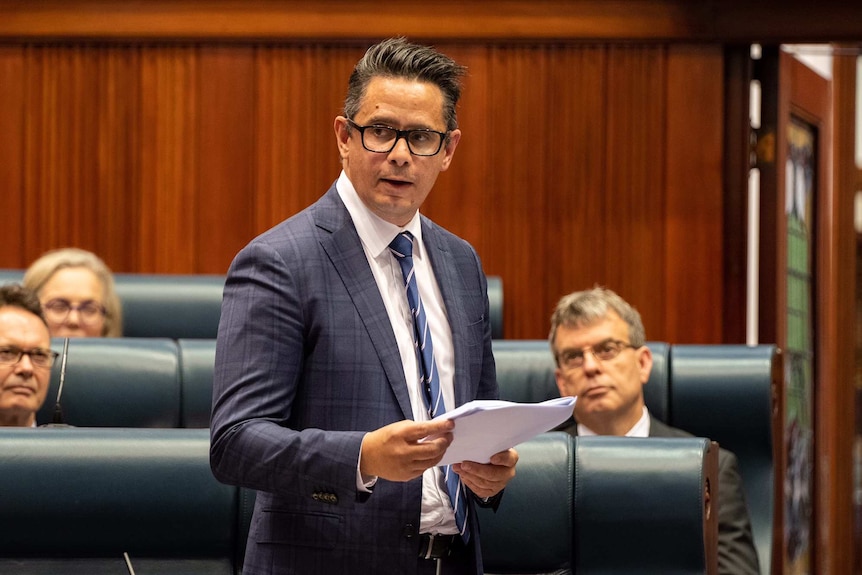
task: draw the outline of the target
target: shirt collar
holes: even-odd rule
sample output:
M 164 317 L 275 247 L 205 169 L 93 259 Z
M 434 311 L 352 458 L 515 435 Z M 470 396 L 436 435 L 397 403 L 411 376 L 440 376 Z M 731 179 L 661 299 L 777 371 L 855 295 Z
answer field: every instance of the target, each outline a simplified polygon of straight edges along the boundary
M 377 258 L 386 252 L 390 243 L 399 232 L 408 231 L 418 240 L 415 245 L 414 255 L 422 259 L 422 237 L 421 220 L 418 210 L 411 220 L 403 227 L 399 227 L 384 220 L 375 214 L 364 204 L 343 169 L 336 183 L 336 190 L 347 208 L 362 243 L 373 258 Z
M 642 415 L 636 424 L 624 435 L 627 437 L 649 437 L 650 425 L 649 414 L 648 409 L 644 405 Z M 598 434 L 582 424 L 578 423 L 578 436 L 596 436 Z

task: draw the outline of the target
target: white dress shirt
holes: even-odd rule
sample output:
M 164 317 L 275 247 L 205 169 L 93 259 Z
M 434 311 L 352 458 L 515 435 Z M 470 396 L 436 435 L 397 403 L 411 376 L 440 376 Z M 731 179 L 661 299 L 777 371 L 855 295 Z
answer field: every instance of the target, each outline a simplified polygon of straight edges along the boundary
M 395 335 L 407 384 L 414 421 L 429 420 L 420 380 L 418 360 L 415 349 L 413 320 L 406 297 L 406 290 L 400 265 L 388 248 L 390 242 L 402 231 L 409 231 L 414 237 L 413 262 L 417 285 L 430 328 L 434 355 L 446 409 L 454 409 L 453 375 L 454 371 L 454 351 L 450 327 L 442 297 L 423 242 L 418 211 L 408 224 L 401 228 L 382 219 L 367 208 L 358 195 L 343 170 L 336 184 L 336 188 L 351 217 L 381 295 Z M 419 533 L 458 533 L 453 511 L 440 468 L 435 466 L 425 471 L 422 480 L 422 500 Z

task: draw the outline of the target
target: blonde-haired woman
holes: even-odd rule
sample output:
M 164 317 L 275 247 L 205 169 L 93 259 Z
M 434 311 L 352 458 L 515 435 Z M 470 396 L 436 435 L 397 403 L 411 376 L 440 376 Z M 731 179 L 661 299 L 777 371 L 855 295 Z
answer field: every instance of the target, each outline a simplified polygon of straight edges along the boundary
M 23 279 L 23 284 L 36 292 L 41 302 L 52 337 L 122 337 L 122 314 L 120 302 L 115 290 L 113 274 L 104 261 L 91 252 L 76 248 L 62 248 L 45 253 L 28 267 Z

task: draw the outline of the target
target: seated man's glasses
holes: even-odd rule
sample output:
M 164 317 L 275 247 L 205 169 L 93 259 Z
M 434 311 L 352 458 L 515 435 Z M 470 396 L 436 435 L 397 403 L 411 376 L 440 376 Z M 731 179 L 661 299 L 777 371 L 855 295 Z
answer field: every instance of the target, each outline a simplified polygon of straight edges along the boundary
M 578 349 L 568 349 L 561 352 L 558 359 L 561 367 L 568 370 L 581 369 L 585 362 L 585 355 L 588 351 L 599 361 L 608 361 L 614 359 L 624 350 L 629 348 L 634 349 L 638 347 L 619 340 L 608 339 L 597 344 Z
M 81 322 L 84 323 L 93 323 L 105 315 L 106 311 L 104 307 L 96 301 L 91 300 L 85 301 L 77 305 L 71 304 L 68 300 L 62 299 L 54 299 L 44 304 L 44 309 L 47 319 L 53 323 L 63 323 L 72 311 L 77 311 Z
M 26 351 L 14 346 L 7 346 L 5 347 L 0 347 L 0 365 L 14 365 L 18 363 L 24 355 L 28 355 L 33 366 L 46 369 L 51 367 L 59 354 L 51 350 L 36 348 Z
M 372 125 L 362 126 L 347 118 L 348 124 L 360 132 L 362 144 L 366 150 L 377 153 L 389 153 L 395 146 L 398 140 L 402 138 L 406 140 L 410 153 L 417 156 L 434 156 L 440 151 L 447 133 L 426 129 L 399 130 L 395 128 L 383 125 Z

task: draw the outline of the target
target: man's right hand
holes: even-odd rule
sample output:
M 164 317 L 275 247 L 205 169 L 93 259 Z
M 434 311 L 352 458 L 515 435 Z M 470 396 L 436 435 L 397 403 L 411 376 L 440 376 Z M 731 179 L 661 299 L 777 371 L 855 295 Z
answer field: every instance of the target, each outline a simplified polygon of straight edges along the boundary
M 361 445 L 360 470 L 363 478 L 373 476 L 393 481 L 407 481 L 418 477 L 427 469 L 435 465 L 441 460 L 452 440 L 451 431 L 455 424 L 450 420 L 416 422 L 411 420 L 404 420 L 383 427 L 366 434 Z

